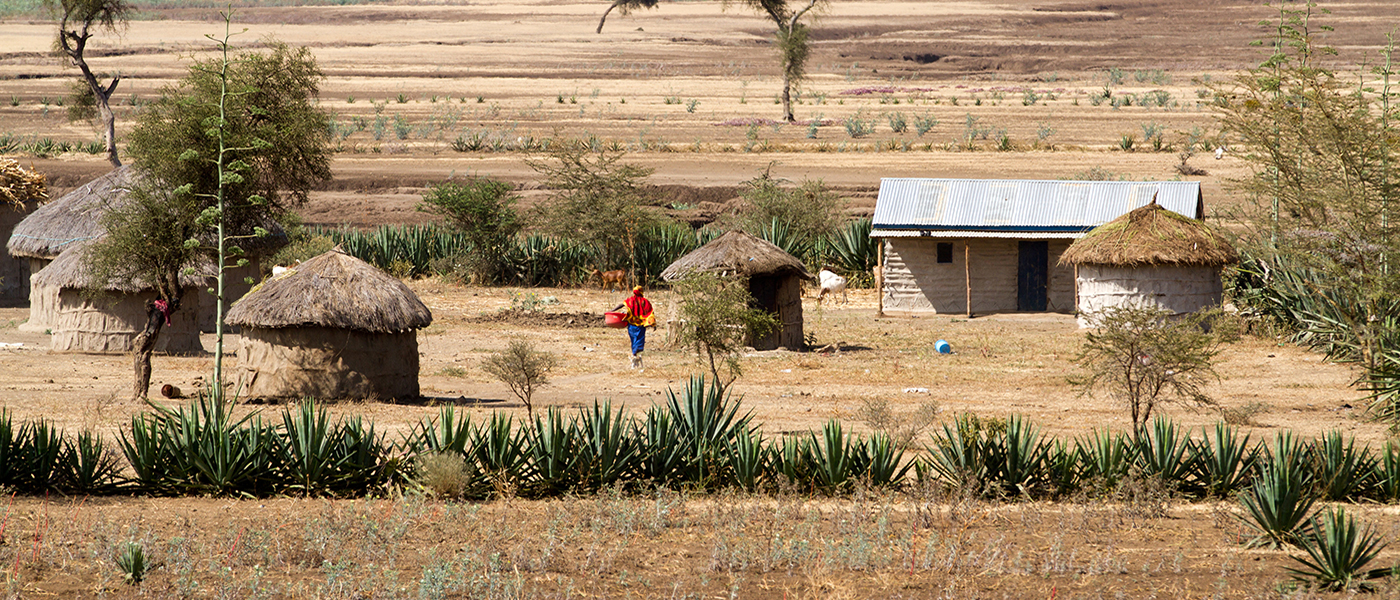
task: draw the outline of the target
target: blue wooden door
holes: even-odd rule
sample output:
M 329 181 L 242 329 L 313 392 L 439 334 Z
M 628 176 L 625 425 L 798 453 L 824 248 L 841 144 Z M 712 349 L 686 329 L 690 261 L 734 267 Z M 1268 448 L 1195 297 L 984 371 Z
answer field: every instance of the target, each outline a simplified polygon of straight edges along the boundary
M 1019 246 L 1018 277 L 1018 311 L 1046 311 L 1048 304 L 1047 294 L 1048 274 L 1048 241 L 1020 241 Z

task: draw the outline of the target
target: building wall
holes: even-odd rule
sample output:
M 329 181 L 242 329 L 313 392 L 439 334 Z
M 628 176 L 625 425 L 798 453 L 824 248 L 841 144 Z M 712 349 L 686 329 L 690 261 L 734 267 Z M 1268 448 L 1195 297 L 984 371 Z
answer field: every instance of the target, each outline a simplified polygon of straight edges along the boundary
M 967 310 L 967 282 L 970 276 L 972 313 L 1017 311 L 1017 276 L 1020 240 L 1010 239 L 885 238 L 883 262 L 884 266 L 882 289 L 884 311 L 890 314 L 944 313 L 965 314 Z M 1073 267 L 1058 267 L 1059 257 L 1073 240 L 1048 240 L 1048 265 L 1047 282 L 1048 312 L 1070 312 L 1074 310 L 1075 288 Z M 952 263 L 937 263 L 937 245 L 941 242 L 953 244 Z M 970 273 L 965 268 L 965 248 L 971 262 Z
M 290 328 L 249 328 L 243 330 L 236 377 L 245 397 L 256 398 L 377 399 L 381 400 L 417 398 L 419 394 L 419 358 L 416 331 L 393 334 L 378 334 L 320 327 Z
M 28 287 L 29 319 L 18 327 L 19 331 L 32 332 L 46 332 L 50 330 L 58 307 L 58 289 L 54 288 L 35 285 L 32 280 L 34 275 L 50 263 L 51 259 L 26 258 L 28 277 L 26 281 Z
M 1206 307 L 1220 305 L 1222 297 L 1222 286 L 1219 267 L 1148 267 L 1134 268 L 1084 265 L 1079 268 L 1079 293 L 1080 325 L 1085 328 L 1096 313 L 1108 307 L 1117 306 L 1151 304 L 1178 314 L 1191 313 Z
M 69 353 L 119 354 L 132 352 L 137 335 L 144 329 L 146 321 L 145 302 L 156 297 L 153 291 L 136 294 L 116 294 L 100 297 L 87 297 L 79 290 L 64 289 L 57 293 L 57 310 L 53 313 L 51 347 L 54 352 Z M 171 316 L 171 323 L 162 329 L 155 348 L 157 352 L 177 354 L 194 354 L 203 352 L 196 320 L 196 311 L 186 309 L 177 311 Z M 182 306 L 193 306 L 193 291 L 186 291 Z
M 11 256 L 6 252 L 0 251 L 0 305 L 21 305 L 27 299 L 29 290 L 29 267 L 27 258 Z M 37 207 L 37 203 L 25 203 L 22 209 L 17 210 L 8 206 L 0 206 L 0 240 L 8 240 L 15 226 Z

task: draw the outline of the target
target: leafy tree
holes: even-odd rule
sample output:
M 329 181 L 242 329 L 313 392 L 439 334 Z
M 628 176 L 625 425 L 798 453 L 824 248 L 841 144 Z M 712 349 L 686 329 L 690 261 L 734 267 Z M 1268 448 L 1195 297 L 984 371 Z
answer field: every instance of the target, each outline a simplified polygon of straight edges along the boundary
M 203 265 L 216 264 L 216 351 L 212 395 L 222 401 L 224 273 L 229 267 L 247 265 L 241 245 L 268 234 L 265 227 L 291 206 L 304 202 L 312 184 L 330 178 L 327 115 L 313 104 L 322 75 L 308 49 L 272 42 L 268 53 L 246 52 L 231 56 L 227 20 L 225 36 L 217 41 L 221 54 L 216 58 L 194 62 L 186 76 L 143 111 L 129 140 L 129 151 L 143 177 L 126 204 L 109 212 L 103 219 L 108 235 L 96 241 L 88 253 L 88 270 L 94 284 L 114 280 L 139 280 L 153 287 L 164 311 L 154 302 L 147 304 L 147 324 L 135 341 L 133 396 L 144 397 L 149 386 L 151 353 L 168 314 L 179 310 L 184 289 L 180 277 Z
M 791 91 L 805 76 L 805 65 L 810 53 L 809 27 L 800 22 L 801 18 L 824 0 L 809 0 L 806 5 L 794 10 L 786 0 L 744 0 L 745 4 L 767 15 L 775 24 L 777 28 L 776 37 L 783 77 L 783 87 L 781 97 L 785 121 L 795 121 L 791 100 Z
M 749 292 L 747 279 L 738 277 L 722 277 L 715 273 L 696 271 L 674 283 L 680 297 L 679 318 L 681 325 L 679 336 L 680 343 L 694 346 L 698 357 L 708 368 L 716 383 L 725 388 L 742 374 L 738 356 L 746 340 L 763 337 L 780 327 L 775 315 L 761 309 L 751 307 L 752 298 Z M 728 380 L 720 378 L 721 365 L 725 368 Z
M 783 78 L 783 87 L 781 97 L 785 121 L 795 121 L 791 100 L 791 91 L 806 76 L 805 66 L 810 53 L 809 26 L 800 22 L 803 17 L 826 0 L 811 0 L 795 9 L 785 0 L 743 0 L 744 4 L 770 18 L 778 28 L 775 35 Z M 626 14 L 631 10 L 656 7 L 658 0 L 615 0 L 602 15 L 596 33 L 601 33 L 607 15 L 616 7 Z
M 113 76 L 109 84 L 103 85 L 89 67 L 85 59 L 86 45 L 97 29 L 113 32 L 131 16 L 132 6 L 127 0 L 44 0 L 44 4 L 59 20 L 58 33 L 56 43 L 58 49 L 81 73 L 81 79 L 88 91 L 82 98 L 90 98 L 102 120 L 108 160 L 115 167 L 121 166 L 115 143 L 115 117 L 108 103 L 120 80 L 120 75 Z
M 534 423 L 532 399 L 533 395 L 538 388 L 548 384 L 547 373 L 558 365 L 557 359 L 552 353 L 536 350 L 531 342 L 521 339 L 511 340 L 505 351 L 495 353 L 485 359 L 482 365 L 482 369 L 507 385 L 512 392 L 525 404 L 531 423 Z
M 514 207 L 519 196 L 514 195 L 510 184 L 486 178 L 479 178 L 464 184 L 448 182 L 433 187 L 423 197 L 418 210 L 441 216 L 456 228 L 466 234 L 472 245 L 472 251 L 468 257 L 470 270 L 479 282 L 492 279 L 491 275 L 497 272 L 507 246 L 523 225 Z
M 1233 335 L 1233 330 L 1211 310 L 1183 316 L 1172 316 L 1168 311 L 1152 306 L 1121 306 L 1108 308 L 1096 315 L 1075 360 L 1085 373 L 1071 380 L 1087 395 L 1101 390 L 1124 402 L 1129 410 L 1136 430 L 1142 430 L 1159 404 L 1175 401 L 1210 406 L 1214 401 L 1203 392 L 1202 385 L 1207 378 L 1219 378 L 1212 367 L 1221 345 Z M 1203 326 L 1211 322 L 1216 328 L 1207 332 Z
M 653 170 L 620 162 L 625 154 L 602 151 L 596 153 L 583 148 L 567 148 L 552 152 L 552 161 L 530 163 L 531 167 L 546 177 L 546 185 L 556 191 L 549 201 L 538 208 L 537 216 L 546 232 L 559 237 L 591 246 L 599 253 L 600 268 L 612 268 L 626 265 L 634 280 L 636 276 L 635 251 L 639 234 L 663 220 L 645 207 L 651 201 L 643 182 Z
M 776 222 L 786 227 L 794 247 L 809 247 L 821 238 L 835 231 L 840 224 L 842 199 L 819 180 L 808 180 L 797 186 L 792 186 L 785 180 L 771 176 L 767 168 L 759 176 L 744 183 L 742 196 L 749 205 L 731 220 L 731 225 L 759 237 L 769 238 L 765 234 Z
M 1250 258 L 1241 268 L 1239 282 L 1266 292 L 1238 294 L 1246 298 L 1272 298 L 1258 308 L 1277 314 L 1309 344 L 1324 347 L 1331 358 L 1360 364 L 1368 372 L 1360 379 L 1370 391 L 1389 390 L 1374 409 L 1387 420 L 1400 424 L 1399 385 L 1387 384 L 1400 360 L 1400 303 L 1394 302 L 1394 290 L 1400 287 L 1400 251 L 1396 214 L 1400 134 L 1394 125 L 1400 116 L 1393 87 L 1393 38 L 1381 50 L 1381 62 L 1368 71 L 1359 69 L 1354 82 L 1330 69 L 1322 62 L 1336 51 L 1317 43 L 1317 32 L 1331 29 L 1314 23 L 1315 3 L 1309 2 L 1297 8 L 1281 8 L 1276 22 L 1265 21 L 1276 32 L 1268 44 L 1270 53 L 1260 65 L 1216 86 L 1215 111 L 1224 132 L 1236 141 L 1253 172 L 1236 183 L 1252 202 L 1239 220 L 1249 226 L 1242 241 Z

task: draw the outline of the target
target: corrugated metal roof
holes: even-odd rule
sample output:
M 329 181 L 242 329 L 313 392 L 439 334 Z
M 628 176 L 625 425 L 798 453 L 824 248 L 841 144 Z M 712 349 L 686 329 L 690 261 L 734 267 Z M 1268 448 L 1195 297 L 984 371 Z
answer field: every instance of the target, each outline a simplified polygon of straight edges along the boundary
M 873 221 L 874 237 L 892 236 L 897 231 L 917 231 L 919 235 L 957 236 L 977 232 L 1021 233 L 1026 237 L 1073 237 L 1151 202 L 1154 195 L 1161 206 L 1192 218 L 1202 218 L 1200 182 L 1061 181 L 882 178 Z

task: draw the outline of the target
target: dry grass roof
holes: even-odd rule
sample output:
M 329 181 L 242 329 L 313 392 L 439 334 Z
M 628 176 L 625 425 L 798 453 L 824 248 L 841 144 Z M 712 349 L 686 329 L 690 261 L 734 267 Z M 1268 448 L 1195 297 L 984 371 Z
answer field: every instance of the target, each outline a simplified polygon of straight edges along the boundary
M 678 280 L 695 271 L 718 272 L 724 274 L 736 274 L 746 277 L 790 274 L 811 281 L 817 279 L 808 272 L 802 262 L 772 243 L 738 230 L 732 230 L 707 244 L 685 255 L 667 267 L 661 274 L 662 279 L 669 281 Z
M 122 166 L 39 208 L 15 226 L 7 245 L 10 254 L 14 256 L 53 259 L 73 244 L 96 238 L 104 233 L 100 223 L 102 214 L 122 201 L 132 185 L 135 171 L 131 166 Z
M 1214 231 L 1206 223 L 1179 214 L 1164 208 L 1154 202 L 1095 228 L 1073 243 L 1060 257 L 1060 264 L 1122 266 L 1127 267 L 1150 266 L 1219 266 L 1237 261 L 1237 254 L 1229 241 Z
M 12 256 L 51 259 L 56 257 L 71 245 L 106 235 L 102 225 L 102 217 L 108 211 L 121 206 L 139 178 L 138 170 L 126 164 L 41 207 L 16 225 L 7 244 L 8 251 Z M 262 226 L 270 232 L 268 236 L 243 238 L 232 242 L 253 256 L 271 254 L 288 243 L 288 236 L 280 225 L 269 219 Z M 213 233 L 201 241 L 207 245 L 214 246 Z
M 263 283 L 234 304 L 226 319 L 230 325 L 261 328 L 324 327 L 378 333 L 395 333 L 427 327 L 432 321 L 431 311 L 404 283 L 367 263 L 344 253 L 337 247 Z
M 26 203 L 48 200 L 47 183 L 46 176 L 21 166 L 19 162 L 12 159 L 0 159 L 0 204 L 7 204 L 17 209 L 23 209 Z
M 88 289 L 92 283 L 86 267 L 86 253 L 91 246 L 90 242 L 85 241 L 71 245 L 33 277 L 34 283 L 41 286 L 65 289 Z M 181 274 L 181 284 L 188 288 L 202 289 L 208 285 L 208 279 L 216 274 L 211 261 L 197 269 L 194 274 Z M 106 292 L 135 293 L 152 289 L 147 282 L 124 279 L 108 281 L 101 289 Z

